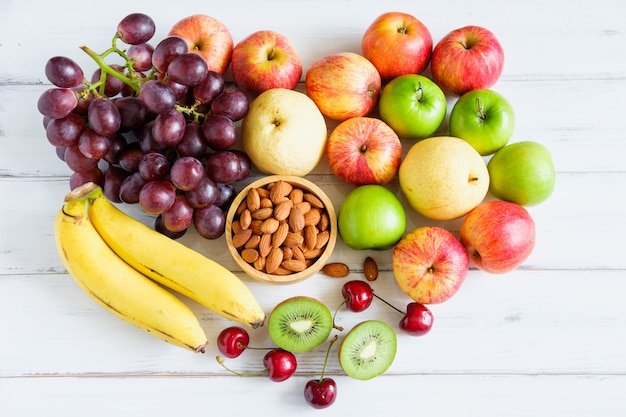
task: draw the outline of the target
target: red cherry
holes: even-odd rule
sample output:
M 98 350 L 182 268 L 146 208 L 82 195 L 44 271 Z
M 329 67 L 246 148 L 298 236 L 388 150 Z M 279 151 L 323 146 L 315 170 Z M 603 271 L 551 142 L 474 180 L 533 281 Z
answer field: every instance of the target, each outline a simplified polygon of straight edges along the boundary
M 355 312 L 361 312 L 368 308 L 372 302 L 373 298 L 373 291 L 371 287 L 367 282 L 358 280 L 353 280 L 345 283 L 342 288 L 342 294 L 349 309 Z
M 217 338 L 217 346 L 220 352 L 225 356 L 231 358 L 235 358 L 241 355 L 248 346 L 250 340 L 248 332 L 244 328 L 233 326 L 225 329 L 220 332 Z
M 337 389 L 336 382 L 331 378 L 323 378 L 319 379 L 310 380 L 305 384 L 304 395 L 305 399 L 313 408 L 320 409 L 328 407 L 334 403 L 337 393 Z
M 424 305 L 416 302 L 412 302 L 407 305 L 407 311 L 405 316 L 400 320 L 400 328 L 409 334 L 415 336 L 422 336 L 429 332 L 433 324 L 433 313 Z
M 268 376 L 273 382 L 280 382 L 285 380 L 293 375 L 297 367 L 297 363 L 295 355 L 293 353 L 280 349 L 273 349 L 266 354 L 263 360 L 264 365 L 268 371 Z

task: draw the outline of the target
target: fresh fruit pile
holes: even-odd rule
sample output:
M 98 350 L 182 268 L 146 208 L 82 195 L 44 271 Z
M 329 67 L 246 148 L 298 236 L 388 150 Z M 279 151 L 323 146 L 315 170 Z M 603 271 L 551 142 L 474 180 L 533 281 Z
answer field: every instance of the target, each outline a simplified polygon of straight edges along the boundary
M 184 31 L 192 21 L 184 20 L 173 27 L 170 35 L 154 46 L 149 43 L 155 32 L 155 23 L 149 16 L 135 12 L 120 21 L 110 48 L 99 54 L 84 46 L 80 48 L 96 62 L 97 67 L 90 76 L 70 58 L 58 56 L 49 59 L 45 67 L 45 75 L 54 86 L 43 93 L 38 100 L 38 109 L 44 116 L 44 125 L 47 139 L 57 149 L 57 154 L 73 172 L 70 178 L 71 190 L 89 181 L 102 186 L 107 197 L 114 202 L 139 203 L 144 211 L 155 216 L 155 229 L 173 238 L 181 237 L 192 224 L 200 235 L 215 240 L 225 232 L 225 213 L 235 195 L 234 183 L 249 177 L 251 161 L 243 151 L 232 148 L 237 139 L 236 123 L 248 112 L 248 97 L 235 86 L 226 85 L 223 74 L 229 63 L 232 45 L 223 52 L 219 60 L 196 52 L 190 44 L 192 35 Z M 208 25 L 220 23 L 207 16 L 193 18 Z M 225 28 L 215 27 L 226 39 L 230 37 Z
M 259 30 L 235 45 L 226 27 L 208 15 L 192 15 L 176 23 L 167 37 L 154 47 L 148 43 L 155 31 L 154 21 L 142 13 L 133 13 L 120 21 L 110 49 L 100 54 L 81 47 L 99 65 L 90 78 L 68 57 L 52 57 L 46 65 L 46 76 L 54 86 L 41 95 L 38 104 L 49 141 L 72 171 L 69 196 L 54 222 L 59 253 L 70 274 L 98 300 L 98 291 L 107 290 L 105 307 L 122 318 L 177 345 L 203 352 L 206 339 L 185 307 L 155 289 L 153 279 L 217 311 L 234 311 L 219 304 L 232 301 L 239 313 L 228 318 L 255 328 L 266 320 L 252 296 L 230 272 L 173 241 L 193 224 L 200 235 L 214 239 L 224 234 L 224 211 L 233 201 L 236 182 L 245 179 L 255 167 L 263 174 L 308 175 L 326 155 L 333 174 L 355 187 L 345 196 L 337 213 L 338 238 L 351 250 L 376 250 L 389 256 L 397 286 L 411 299 L 403 311 L 377 296 L 371 288 L 379 273 L 376 262 L 368 255 L 363 264 L 364 280 L 348 279 L 341 288 L 343 301 L 333 316 L 324 302 L 303 295 L 285 300 L 270 312 L 266 328 L 273 343 L 259 372 L 278 382 L 288 379 L 297 369 L 296 355 L 328 345 L 321 377 L 306 383 L 304 398 L 314 408 L 329 407 L 337 397 L 337 383 L 324 375 L 330 351 L 343 329 L 335 324 L 335 316 L 343 306 L 354 312 L 363 312 L 377 299 L 403 315 L 396 327 L 408 334 L 421 337 L 431 330 L 434 318 L 427 305 L 445 302 L 458 292 L 472 265 L 485 272 L 501 274 L 515 270 L 527 260 L 535 247 L 536 229 L 528 207 L 546 201 L 554 191 L 555 171 L 550 151 L 541 143 L 526 141 L 510 143 L 516 127 L 513 107 L 504 96 L 491 89 L 503 71 L 504 51 L 495 35 L 484 27 L 468 26 L 453 30 L 435 44 L 427 27 L 410 13 L 392 12 L 381 14 L 363 33 L 362 53 L 342 52 L 319 58 L 304 72 L 297 51 L 283 34 Z M 397 342 L 394 327 L 375 318 L 367 318 L 346 332 L 339 344 L 337 359 L 346 376 L 367 380 L 385 372 L 394 360 Z M 127 277 L 142 294 L 154 293 L 179 319 L 166 330 L 150 307 L 124 298 L 117 287 L 106 287 L 103 282 Z M 224 357 L 235 359 L 250 347 L 250 336 L 245 328 L 233 325 L 220 332 L 216 344 Z M 139 203 L 146 212 L 156 216 L 154 231 L 121 213 L 110 202 Z M 435 223 L 406 231 L 407 213 L 398 196 L 385 185 L 396 179 L 412 213 Z M 350 277 L 351 269 L 341 262 L 329 262 L 320 272 L 332 278 Z M 97 257 L 118 269 L 114 278 L 90 261 Z M 174 269 L 173 256 L 188 256 L 189 270 Z M 456 99 L 449 115 L 449 132 L 442 131 L 450 98 Z M 230 64 L 235 82 L 227 86 L 223 74 Z M 445 228 L 445 223 L 459 220 L 458 235 Z M 339 122 L 328 136 L 326 119 Z M 304 93 L 294 91 L 304 74 Z M 122 230 L 132 230 L 132 239 L 122 240 Z M 122 58 L 120 63 L 104 62 L 111 56 Z M 227 365 L 220 355 L 217 362 L 236 374 Z M 232 148 L 239 139 L 244 150 Z M 238 121 L 241 125 L 241 138 L 236 137 Z M 236 239 L 245 248 L 244 234 Z M 429 66 L 433 76 L 423 74 Z

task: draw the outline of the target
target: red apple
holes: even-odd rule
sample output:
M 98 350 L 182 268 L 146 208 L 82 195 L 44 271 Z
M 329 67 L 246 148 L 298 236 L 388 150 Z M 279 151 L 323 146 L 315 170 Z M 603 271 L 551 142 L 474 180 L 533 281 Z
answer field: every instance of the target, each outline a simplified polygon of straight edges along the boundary
M 268 30 L 262 30 L 254 33 L 239 42 L 234 48 L 231 61 L 233 77 L 239 88 L 249 94 L 256 96 L 262 92 L 272 88 L 278 88 L 295 89 L 299 83 L 302 72 L 301 60 L 297 51 L 289 39 L 280 33 Z
M 466 26 L 450 32 L 439 41 L 432 52 L 431 61 L 431 68 L 434 81 L 443 89 L 448 92 L 459 96 L 471 90 L 478 89 L 488 89 L 496 83 L 502 73 L 504 62 L 504 51 L 496 36 L 490 31 L 482 27 L 476 26 Z
M 208 69 L 223 74 L 230 64 L 234 43 L 231 34 L 224 24 L 218 20 L 210 16 L 202 14 L 195 14 L 184 18 L 175 23 L 171 29 L 168 36 L 177 36 L 185 40 L 188 46 L 189 51 L 198 54 L 204 58 L 208 65 Z
M 427 27 L 419 20 L 410 14 L 399 12 L 387 12 L 376 18 L 366 30 L 362 39 L 362 49 L 364 57 L 370 60 L 378 70 L 383 80 L 390 80 L 398 76 L 406 74 L 418 74 L 424 71 L 430 60 L 433 44 L 432 37 Z
M 521 265 L 528 257 L 534 248 L 536 239 L 535 224 L 528 211 L 519 204 L 500 200 L 494 200 L 483 203 L 472 210 L 461 223 L 460 236 L 461 241 L 468 251 L 472 262 L 481 270 L 492 273 L 499 274 L 511 271 Z
M 327 141 L 326 148 L 326 154 L 331 168 L 335 175 L 352 185 L 377 184 L 384 185 L 391 181 L 397 173 L 402 157 L 402 146 L 398 135 L 386 123 L 379 119 L 370 117 L 355 117 L 343 121 L 333 129 Z
M 363 56 L 352 52 L 345 52 L 327 56 L 313 63 L 306 74 L 305 81 L 306 94 L 314 101 L 324 115 L 331 119 L 342 121 L 352 117 L 364 116 L 370 113 L 377 103 L 380 94 L 381 84 L 381 78 L 375 66 Z
M 469 269 L 469 259 L 468 252 L 458 239 L 449 231 L 441 227 L 433 226 L 422 226 L 406 234 L 394 248 L 392 254 L 392 266 L 395 277 L 401 289 L 414 301 L 421 304 L 431 304 L 444 302 L 457 293 L 466 276 Z

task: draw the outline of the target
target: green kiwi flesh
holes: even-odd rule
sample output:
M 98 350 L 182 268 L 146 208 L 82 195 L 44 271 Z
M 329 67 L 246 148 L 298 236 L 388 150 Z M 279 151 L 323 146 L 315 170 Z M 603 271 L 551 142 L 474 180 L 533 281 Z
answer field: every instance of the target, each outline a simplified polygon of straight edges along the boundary
M 322 344 L 328 339 L 333 327 L 333 317 L 328 307 L 321 302 L 313 298 L 302 296 L 296 296 L 283 301 L 274 308 L 268 318 L 268 330 L 270 338 L 278 347 L 294 353 L 310 351 Z
M 377 320 L 367 320 L 354 326 L 343 339 L 339 349 L 339 362 L 342 368 L 347 375 L 355 379 L 362 380 L 367 380 L 375 377 L 385 372 L 392 364 L 396 354 L 397 340 L 395 332 L 389 325 L 384 322 Z

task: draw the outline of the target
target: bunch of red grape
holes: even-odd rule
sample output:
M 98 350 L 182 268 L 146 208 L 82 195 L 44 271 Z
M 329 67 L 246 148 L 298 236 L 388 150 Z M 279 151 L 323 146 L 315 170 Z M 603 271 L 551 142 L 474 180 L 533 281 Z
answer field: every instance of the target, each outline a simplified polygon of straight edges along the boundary
M 38 101 L 38 108 L 44 117 L 43 121 L 48 141 L 56 148 L 57 154 L 73 172 L 70 178 L 70 189 L 90 181 L 101 185 L 107 198 L 118 203 L 139 203 L 144 211 L 156 216 L 155 229 L 173 238 L 181 237 L 192 224 L 200 235 L 209 239 L 219 238 L 225 230 L 225 214 L 235 195 L 234 183 L 247 178 L 250 172 L 250 161 L 245 153 L 233 148 L 237 137 L 236 123 L 248 112 L 248 98 L 235 86 L 227 86 L 221 73 L 209 70 L 205 61 L 200 55 L 190 52 L 183 38 L 169 36 L 153 47 L 149 42 L 155 33 L 155 23 L 149 16 L 136 12 L 119 21 L 111 49 L 99 54 L 86 47 L 80 47 L 99 64 L 90 79 L 86 78 L 81 67 L 69 57 L 56 56 L 49 59 L 45 67 L 46 78 L 55 86 L 42 93 Z M 122 63 L 106 63 L 111 56 L 120 59 Z M 117 46 L 118 39 L 129 46 L 124 50 Z

